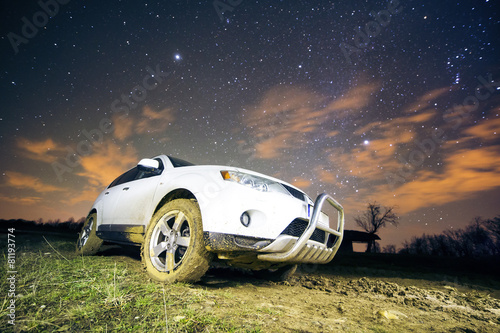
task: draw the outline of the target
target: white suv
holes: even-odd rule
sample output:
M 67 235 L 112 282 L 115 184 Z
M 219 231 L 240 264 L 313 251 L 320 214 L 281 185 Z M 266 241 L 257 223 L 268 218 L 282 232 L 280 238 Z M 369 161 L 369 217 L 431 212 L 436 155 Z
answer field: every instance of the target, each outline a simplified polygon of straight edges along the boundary
M 335 255 L 343 238 L 344 214 L 342 206 L 327 194 L 321 194 L 314 203 L 306 194 L 297 188 L 280 180 L 251 171 L 234 167 L 195 165 L 171 156 L 161 155 L 150 159 L 143 159 L 134 167 L 117 178 L 98 196 L 89 213 L 78 239 L 76 249 L 79 254 L 95 254 L 104 241 L 126 244 L 141 245 L 142 261 L 149 275 L 156 280 L 168 283 L 179 281 L 192 282 L 199 280 L 205 273 L 214 259 L 221 260 L 233 266 L 252 269 L 261 275 L 274 280 L 283 280 L 292 275 L 299 263 L 328 263 Z M 337 210 L 335 229 L 330 228 L 328 216 L 320 210 L 326 201 Z

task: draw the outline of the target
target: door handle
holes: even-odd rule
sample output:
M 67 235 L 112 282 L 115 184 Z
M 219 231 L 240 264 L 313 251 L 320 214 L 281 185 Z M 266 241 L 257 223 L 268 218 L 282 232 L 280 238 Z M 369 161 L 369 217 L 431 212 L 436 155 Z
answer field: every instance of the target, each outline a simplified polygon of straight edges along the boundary
M 124 187 L 123 190 L 125 191 L 129 190 L 129 187 Z
M 109 194 L 109 190 L 108 192 L 105 192 L 105 195 L 108 195 Z

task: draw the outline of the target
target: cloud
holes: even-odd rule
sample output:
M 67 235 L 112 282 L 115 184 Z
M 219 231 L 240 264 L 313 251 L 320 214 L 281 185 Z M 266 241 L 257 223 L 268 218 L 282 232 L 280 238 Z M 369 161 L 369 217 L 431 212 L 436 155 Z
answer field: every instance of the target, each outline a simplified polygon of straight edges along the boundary
M 326 137 L 330 137 L 329 138 L 337 136 L 340 132 L 341 131 L 335 130 L 333 131 L 331 131 L 326 134 Z
M 88 202 L 94 201 L 97 196 L 112 180 L 132 167 L 138 162 L 138 155 L 130 138 L 135 135 L 140 136 L 165 135 L 167 129 L 175 120 L 175 115 L 172 108 L 166 108 L 158 111 L 146 105 L 140 113 L 126 117 L 113 116 L 114 131 L 112 136 L 104 137 L 98 142 L 90 143 L 93 149 L 88 149 L 89 155 L 80 156 L 79 163 L 71 168 L 71 172 L 78 177 L 70 177 L 73 183 L 61 183 L 59 187 L 52 185 L 45 180 L 51 174 L 45 174 L 41 171 L 34 176 L 15 171 L 5 171 L 4 188 L 0 194 L 0 198 L 4 203 L 2 209 L 12 215 L 16 213 L 12 208 L 18 206 L 13 204 L 26 206 L 31 205 L 29 214 L 45 214 L 51 216 L 73 211 L 85 212 Z M 51 138 L 44 137 L 43 139 L 34 140 L 23 138 L 16 140 L 16 148 L 20 155 L 32 161 L 38 161 L 50 164 L 63 161 L 71 149 L 70 146 L 60 144 Z M 15 195 L 15 189 L 31 191 L 24 197 Z M 34 192 L 43 194 L 52 193 L 49 195 L 37 196 Z
M 473 138 L 478 138 L 487 141 L 492 141 L 500 138 L 500 118 L 496 118 L 489 120 L 485 120 L 474 126 L 468 128 L 463 132 Z
M 340 188 L 345 186 L 338 181 L 337 175 L 335 172 L 331 171 L 325 169 L 325 166 L 320 165 L 314 169 L 314 173 L 315 173 L 317 179 L 322 183 L 326 183 L 332 185 L 336 188 Z
M 429 108 L 434 110 L 434 106 L 429 104 L 445 94 L 450 92 L 453 88 L 447 87 L 441 87 L 443 88 L 438 88 L 430 91 L 424 94 L 416 100 L 417 101 L 407 106 L 404 111 L 406 113 L 412 113 L 421 111 Z
M 6 202 L 15 204 L 26 205 L 33 205 L 41 202 L 42 199 L 39 197 L 30 196 L 18 197 L 4 196 L 0 195 L 0 201 L 2 202 Z
M 477 149 L 461 149 L 449 155 L 444 161 L 445 167 L 442 172 L 423 170 L 416 173 L 415 181 L 405 183 L 392 192 L 387 185 L 379 186 L 375 191 L 382 202 L 400 202 L 400 213 L 407 213 L 420 208 L 444 205 L 448 203 L 468 199 L 480 192 L 486 191 L 500 187 L 500 153 L 497 147 L 484 147 Z
M 390 145 L 393 140 L 376 140 L 368 144 L 372 147 L 356 148 L 349 152 L 339 149 L 333 149 L 328 157 L 330 162 L 338 168 L 343 176 L 353 176 L 359 179 L 374 180 L 379 180 L 384 177 L 384 174 L 390 170 L 394 170 L 398 168 L 399 164 L 394 155 L 395 147 Z
M 91 187 L 101 189 L 110 184 L 112 180 L 136 164 L 138 161 L 137 153 L 133 147 L 128 145 L 122 148 L 108 139 L 101 144 L 94 144 L 92 154 L 81 158 L 80 163 L 83 169 L 84 170 L 76 174 L 87 179 Z
M 360 137 L 359 142 L 341 147 L 331 148 L 326 151 L 329 163 L 325 167 L 337 171 L 331 172 L 315 170 L 321 182 L 331 184 L 344 195 L 343 202 L 351 209 L 359 209 L 357 203 L 377 201 L 387 205 L 399 205 L 398 213 L 405 214 L 425 207 L 435 207 L 472 198 L 482 192 L 500 187 L 500 152 L 498 145 L 500 126 L 500 119 L 485 120 L 462 130 L 454 139 L 442 143 L 434 142 L 434 150 L 428 153 L 434 156 L 425 155 L 425 159 L 439 158 L 440 167 L 429 170 L 423 165 L 419 170 L 416 166 L 403 184 L 388 184 L 387 174 L 396 174 L 405 164 L 405 159 L 397 156 L 405 157 L 412 150 L 422 149 L 418 144 L 432 137 L 439 112 L 421 103 L 429 103 L 437 98 L 445 95 L 448 90 L 444 88 L 429 92 L 419 99 L 420 104 L 401 108 L 407 111 L 411 109 L 418 112 L 411 113 L 385 121 L 372 121 L 353 132 Z M 356 193 L 352 192 L 350 186 L 345 187 L 347 181 L 356 185 Z M 477 148 L 477 140 L 484 145 Z
M 326 97 L 301 88 L 286 86 L 278 86 L 267 91 L 259 103 L 245 108 L 248 112 L 242 115 L 244 122 L 251 132 L 252 136 L 256 139 L 255 148 L 256 158 L 269 159 L 283 156 L 287 149 L 298 149 L 305 148 L 320 131 L 325 137 L 332 137 L 339 133 L 333 120 L 343 118 L 345 115 L 368 106 L 372 94 L 377 86 L 369 85 L 364 85 L 352 89 L 339 98 Z
M 30 189 L 35 191 L 39 193 L 53 192 L 58 191 L 63 191 L 64 189 L 51 185 L 43 183 L 40 179 L 33 176 L 27 175 L 19 172 L 11 171 L 7 171 L 6 174 L 7 180 L 5 185 L 19 189 Z
M 370 99 L 378 86 L 366 84 L 359 86 L 353 88 L 345 94 L 340 98 L 333 100 L 326 108 L 329 112 L 334 111 L 349 111 L 356 110 L 364 108 L 369 105 Z
M 265 159 L 271 159 L 280 156 L 284 149 L 291 148 L 291 144 L 289 135 L 282 133 L 280 135 L 266 139 L 260 142 L 256 143 L 255 148 L 256 155 L 260 158 Z
M 145 106 L 142 112 L 142 116 L 136 126 L 136 132 L 139 134 L 165 132 L 168 126 L 172 124 L 175 119 L 174 112 L 172 108 L 166 108 L 159 111 L 155 111 L 151 108 L 149 106 Z
M 85 186 L 80 192 L 79 190 L 77 196 L 73 196 L 64 200 L 64 203 L 70 205 L 74 205 L 83 202 L 94 202 L 99 194 L 104 188 L 104 187 L 99 188 L 97 187 L 89 186 Z M 125 171 L 127 170 L 122 170 Z
M 40 141 L 34 141 L 24 138 L 19 138 L 16 143 L 17 147 L 21 149 L 22 154 L 27 158 L 48 163 L 52 163 L 56 161 L 59 157 L 66 150 L 62 146 L 56 143 L 50 138 Z
M 123 141 L 129 137 L 133 134 L 133 127 L 135 122 L 133 118 L 115 114 L 112 119 L 113 125 L 114 125 L 114 129 L 113 133 L 114 137 L 121 141 Z
M 81 158 L 80 163 L 83 170 L 77 173 L 77 175 L 86 179 L 87 183 L 79 190 L 77 195 L 64 199 L 63 203 L 67 205 L 75 205 L 84 202 L 93 202 L 99 193 L 117 177 L 122 174 L 135 165 L 138 161 L 137 153 L 133 147 L 128 145 L 121 147 L 109 140 L 99 144 L 94 144 L 92 154 Z
M 312 183 L 310 180 L 300 177 L 295 177 L 291 183 L 291 184 L 303 190 L 309 187 Z
M 368 139 L 366 144 L 361 142 L 349 150 L 342 148 L 335 148 L 328 151 L 328 160 L 345 176 L 354 176 L 358 178 L 373 181 L 380 181 L 388 173 L 394 172 L 400 168 L 401 163 L 396 157 L 401 147 L 410 144 L 416 140 L 419 134 L 416 130 L 421 124 L 433 120 L 436 114 L 436 111 L 428 111 L 410 116 L 399 117 L 384 122 L 378 121 L 369 123 L 354 132 L 355 135 L 364 136 Z
M 165 133 L 168 126 L 174 122 L 175 118 L 174 108 L 166 108 L 159 111 L 154 110 L 148 106 L 144 106 L 140 116 L 136 116 L 130 115 L 126 116 L 122 115 L 114 115 L 112 120 L 114 125 L 114 137 L 122 141 L 123 141 L 133 135 L 138 135 L 147 134 L 151 135 L 159 133 Z

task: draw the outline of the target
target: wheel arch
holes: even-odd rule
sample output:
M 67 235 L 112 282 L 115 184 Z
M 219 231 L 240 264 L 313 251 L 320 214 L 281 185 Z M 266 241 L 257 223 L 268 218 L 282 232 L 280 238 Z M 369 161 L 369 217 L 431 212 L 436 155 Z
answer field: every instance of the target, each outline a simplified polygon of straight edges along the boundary
M 141 247 L 141 260 L 149 276 L 153 279 L 164 283 L 185 282 L 196 282 L 203 276 L 210 266 L 213 255 L 205 248 L 203 240 L 203 230 L 201 222 L 201 213 L 193 207 L 198 205 L 190 191 L 170 191 L 164 198 L 166 204 L 160 208 L 147 228 L 144 240 Z M 169 220 L 174 216 L 176 221 L 178 216 L 182 216 L 181 221 L 167 225 L 163 218 L 167 214 L 171 214 Z M 160 249 L 159 244 L 167 242 L 171 245 Z M 185 248 L 183 252 L 177 252 L 177 246 Z M 184 230 L 189 234 L 182 233 L 181 226 Z M 185 239 L 181 242 L 177 243 L 179 239 Z M 163 228 L 158 225 L 165 224 Z
M 178 199 L 193 199 L 197 201 L 196 197 L 195 196 L 191 191 L 184 188 L 180 188 L 173 190 L 166 194 L 159 202 L 155 208 L 153 215 L 162 207 L 167 203 L 173 200 Z

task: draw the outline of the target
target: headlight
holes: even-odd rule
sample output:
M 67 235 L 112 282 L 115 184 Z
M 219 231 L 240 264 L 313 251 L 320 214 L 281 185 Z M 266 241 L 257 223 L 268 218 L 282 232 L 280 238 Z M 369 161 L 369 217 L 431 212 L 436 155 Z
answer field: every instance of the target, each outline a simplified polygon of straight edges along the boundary
M 235 182 L 253 189 L 263 192 L 273 192 L 285 194 L 290 195 L 289 193 L 281 184 L 268 179 L 244 173 L 240 172 L 232 171 L 221 171 L 221 174 L 224 180 Z

